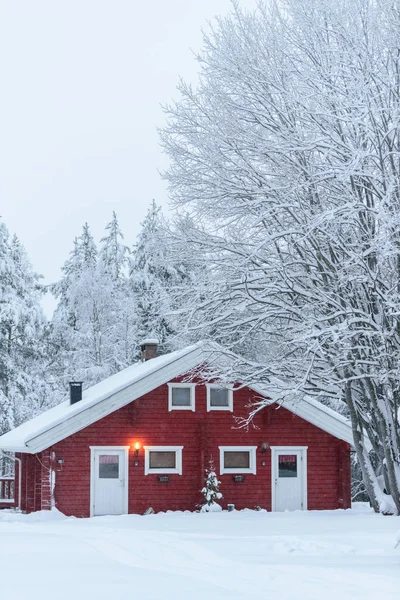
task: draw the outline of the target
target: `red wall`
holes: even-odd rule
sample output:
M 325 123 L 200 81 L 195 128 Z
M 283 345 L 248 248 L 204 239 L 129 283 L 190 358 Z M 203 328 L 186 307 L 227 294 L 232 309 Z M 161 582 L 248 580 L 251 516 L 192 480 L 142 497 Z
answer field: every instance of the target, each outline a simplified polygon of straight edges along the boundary
M 350 446 L 282 408 L 268 407 L 257 415 L 254 423 L 259 429 L 251 427 L 248 431 L 236 428 L 232 413 L 227 411 L 206 411 L 206 387 L 202 384 L 196 384 L 196 411 L 180 410 L 168 412 L 168 388 L 165 384 L 145 396 L 53 446 L 38 457 L 24 455 L 22 508 L 29 511 L 50 506 L 50 494 L 48 464 L 38 468 L 39 460 L 43 463 L 43 457 L 52 457 L 56 471 L 55 503 L 64 514 L 86 517 L 90 514 L 90 446 L 132 446 L 129 455 L 129 513 L 143 513 L 149 506 L 156 510 L 194 510 L 201 497 L 199 491 L 203 485 L 205 468 L 212 454 L 219 475 L 219 445 L 257 445 L 257 475 L 246 474 L 244 482 L 234 483 L 231 474 L 219 476 L 224 497 L 220 504 L 234 503 L 237 509 L 258 506 L 271 510 L 271 450 L 262 455 L 260 447 L 265 440 L 271 446 L 308 446 L 308 510 L 346 508 L 350 506 Z M 183 445 L 183 475 L 170 475 L 169 483 L 159 483 L 157 474 L 144 475 L 144 449 L 140 450 L 138 458 L 134 456 L 134 442 L 144 445 Z M 254 392 L 245 388 L 234 393 L 234 416 L 245 416 Z M 42 500 L 32 490 L 42 478 Z M 57 458 L 65 462 L 58 466 Z M 133 466 L 136 460 L 140 466 Z

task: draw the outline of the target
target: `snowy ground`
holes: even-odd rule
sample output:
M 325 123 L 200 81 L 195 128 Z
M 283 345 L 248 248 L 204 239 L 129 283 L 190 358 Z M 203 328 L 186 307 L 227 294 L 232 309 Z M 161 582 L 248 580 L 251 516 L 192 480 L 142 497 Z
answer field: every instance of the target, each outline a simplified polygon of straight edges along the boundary
M 365 507 L 359 506 L 351 511 L 274 513 L 248 511 L 204 514 L 172 513 L 144 516 L 101 517 L 81 520 L 64 517 L 58 513 L 40 513 L 29 515 L 19 515 L 0 510 L 0 600 L 125 600 L 136 599 L 189 600 L 246 599 L 313 600 L 400 599 L 400 547 L 394 549 L 397 531 L 400 527 L 400 518 L 375 515 Z

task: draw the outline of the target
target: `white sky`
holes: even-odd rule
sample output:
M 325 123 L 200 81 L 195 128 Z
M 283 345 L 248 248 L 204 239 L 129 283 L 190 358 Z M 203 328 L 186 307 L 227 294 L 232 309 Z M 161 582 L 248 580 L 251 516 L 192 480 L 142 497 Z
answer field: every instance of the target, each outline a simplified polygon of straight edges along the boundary
M 160 105 L 177 97 L 176 86 L 179 76 L 195 81 L 198 66 L 191 51 L 201 48 L 201 28 L 217 14 L 225 14 L 231 8 L 228 0 L 0 0 L 0 214 L 11 232 L 17 234 L 25 246 L 36 270 L 44 275 L 46 283 L 56 280 L 72 246 L 73 238 L 80 233 L 83 222 L 88 221 L 97 240 L 101 236 L 113 210 L 117 211 L 128 245 L 132 244 L 152 198 L 162 205 L 167 205 L 165 186 L 157 171 L 167 165 L 158 144 L 157 127 L 163 124 L 164 118 Z M 253 0 L 241 0 L 245 6 L 254 6 Z

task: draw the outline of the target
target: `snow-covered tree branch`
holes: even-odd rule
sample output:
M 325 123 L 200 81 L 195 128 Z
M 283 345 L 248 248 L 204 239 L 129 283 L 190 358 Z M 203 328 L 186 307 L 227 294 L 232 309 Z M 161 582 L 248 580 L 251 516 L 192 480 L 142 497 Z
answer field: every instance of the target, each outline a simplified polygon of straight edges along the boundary
M 182 244 L 194 239 L 214 276 L 205 298 L 192 289 L 186 309 L 196 327 L 209 332 L 245 357 L 225 374 L 236 381 L 282 381 L 281 397 L 300 392 L 319 395 L 338 403 L 345 402 L 353 426 L 355 446 L 366 489 L 374 506 L 400 512 L 399 360 L 400 356 L 400 139 L 400 16 L 398 4 L 390 0 L 290 0 L 262 4 L 254 13 L 245 13 L 235 6 L 231 16 L 219 20 L 206 38 L 200 59 L 201 79 L 196 90 L 182 82 L 180 86 L 181 100 L 166 109 L 170 121 L 161 138 L 172 163 L 167 176 L 174 205 L 186 209 L 198 227 Z M 370 447 L 376 456 L 371 462 Z

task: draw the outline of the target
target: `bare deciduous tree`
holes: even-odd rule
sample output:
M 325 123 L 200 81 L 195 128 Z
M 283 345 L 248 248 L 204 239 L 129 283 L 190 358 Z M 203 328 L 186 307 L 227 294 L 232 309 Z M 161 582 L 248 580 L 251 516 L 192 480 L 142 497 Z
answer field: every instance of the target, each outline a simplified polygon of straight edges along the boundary
M 392 0 L 288 0 L 263 4 L 253 13 L 245 13 L 236 6 L 230 16 L 218 21 L 206 39 L 199 60 L 202 70 L 196 90 L 182 82 L 179 102 L 166 108 L 170 121 L 161 138 L 172 163 L 167 175 L 173 202 L 189 212 L 198 226 L 189 231 L 184 242 L 198 248 L 215 276 L 206 298 L 193 290 L 187 308 L 197 328 L 203 324 L 222 342 L 242 350 L 244 360 L 233 364 L 225 375 L 242 381 L 254 380 L 278 387 L 281 398 L 301 392 L 345 402 L 353 425 L 354 442 L 366 489 L 376 510 L 400 511 L 399 369 L 400 365 L 400 137 L 400 3 Z

